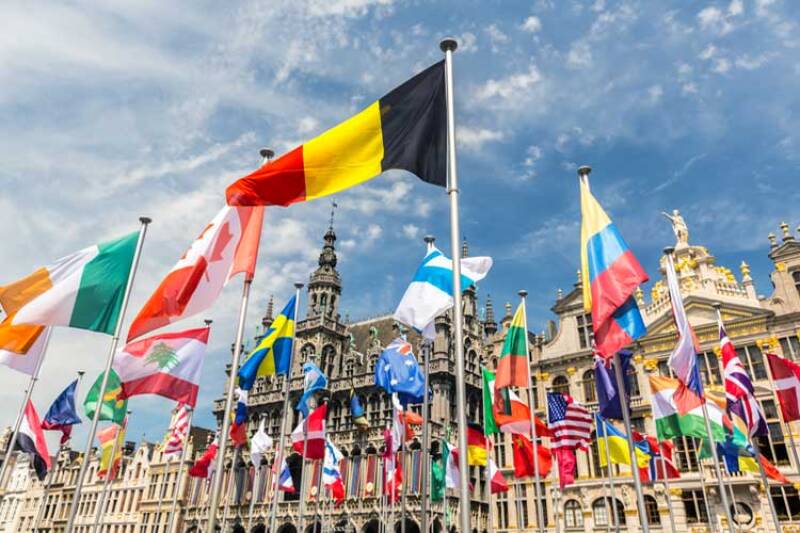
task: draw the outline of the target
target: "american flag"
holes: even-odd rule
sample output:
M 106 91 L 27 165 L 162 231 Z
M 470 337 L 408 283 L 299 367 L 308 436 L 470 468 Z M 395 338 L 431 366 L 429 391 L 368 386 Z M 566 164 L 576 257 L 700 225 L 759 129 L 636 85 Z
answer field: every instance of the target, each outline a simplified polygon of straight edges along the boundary
M 181 404 L 178 408 L 173 425 L 170 429 L 170 433 L 163 451 L 163 455 L 170 455 L 177 454 L 182 452 L 186 437 L 189 431 L 188 416 L 189 413 L 186 405 Z
M 754 395 L 754 387 L 746 370 L 738 356 L 720 320 L 719 326 L 720 346 L 723 360 L 726 398 L 728 410 L 744 419 L 750 436 L 766 435 L 768 431 L 765 417 Z
M 548 425 L 553 434 L 551 441 L 552 449 L 565 448 L 573 450 L 577 448 L 585 451 L 589 449 L 593 424 L 592 414 L 584 407 L 574 401 L 571 397 L 558 392 L 548 392 L 547 398 L 549 414 L 548 419 Z

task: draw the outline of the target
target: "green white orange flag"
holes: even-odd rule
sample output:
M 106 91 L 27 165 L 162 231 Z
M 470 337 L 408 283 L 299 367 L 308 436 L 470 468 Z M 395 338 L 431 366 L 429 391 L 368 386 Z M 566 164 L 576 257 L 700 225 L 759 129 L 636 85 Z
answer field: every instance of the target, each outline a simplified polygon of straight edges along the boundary
M 3 294 L 16 294 L 15 311 L 11 318 L 13 326 L 26 325 L 65 326 L 112 334 L 116 326 L 131 269 L 139 232 L 135 232 L 118 239 L 91 246 L 65 257 L 46 267 L 39 268 L 31 274 L 0 289 Z
M 530 372 L 528 364 L 527 349 L 527 334 L 524 323 L 524 310 L 522 302 L 517 309 L 507 332 L 497 365 L 497 370 L 495 386 L 499 388 L 516 387 L 527 387 Z

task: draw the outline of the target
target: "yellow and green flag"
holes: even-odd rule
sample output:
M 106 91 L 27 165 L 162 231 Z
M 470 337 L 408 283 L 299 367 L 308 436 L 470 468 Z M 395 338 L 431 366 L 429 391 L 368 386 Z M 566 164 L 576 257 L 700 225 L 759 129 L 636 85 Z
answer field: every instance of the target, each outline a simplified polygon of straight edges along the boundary
M 527 347 L 527 332 L 525 326 L 524 314 L 525 310 L 521 302 L 515 313 L 506 335 L 497 365 L 495 386 L 499 389 L 510 387 L 527 387 L 530 372 L 528 364 Z
M 97 473 L 98 477 L 105 478 L 110 469 L 110 479 L 115 479 L 118 473 L 123 451 L 125 435 L 127 423 L 127 416 L 121 425 L 115 424 L 97 433 L 97 437 L 100 443 L 101 455 L 99 468 Z M 112 452 L 113 454 L 113 466 L 112 463 Z
M 117 424 L 122 424 L 126 416 L 128 401 L 127 399 L 119 399 L 119 395 L 122 390 L 120 378 L 115 371 L 111 369 L 109 375 L 106 391 L 101 402 L 101 410 L 99 420 L 113 421 Z M 84 402 L 84 408 L 86 416 L 91 420 L 94 416 L 102 383 L 103 374 L 101 373 L 98 377 L 89 391 Z

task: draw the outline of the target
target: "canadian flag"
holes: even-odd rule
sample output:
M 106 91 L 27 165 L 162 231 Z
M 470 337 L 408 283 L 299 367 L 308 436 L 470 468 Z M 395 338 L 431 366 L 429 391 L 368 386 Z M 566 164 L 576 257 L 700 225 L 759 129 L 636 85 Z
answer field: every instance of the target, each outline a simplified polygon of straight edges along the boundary
M 773 384 L 777 394 L 785 422 L 800 420 L 800 366 L 786 359 L 773 354 L 766 354 L 771 371 L 773 380 Z
M 136 316 L 128 333 L 128 342 L 149 332 L 203 311 L 210 307 L 226 284 L 235 274 L 244 273 L 251 279 L 254 273 L 263 221 L 264 207 L 235 207 L 225 206 L 206 227 L 167 275 Z

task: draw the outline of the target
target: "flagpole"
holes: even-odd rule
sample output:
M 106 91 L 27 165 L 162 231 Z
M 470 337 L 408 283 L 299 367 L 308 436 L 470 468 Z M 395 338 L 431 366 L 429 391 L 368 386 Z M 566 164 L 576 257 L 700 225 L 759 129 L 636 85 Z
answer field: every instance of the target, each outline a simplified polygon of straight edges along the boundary
M 258 485 L 260 481 L 260 471 L 261 467 L 260 460 L 258 465 L 253 462 L 254 471 L 253 480 L 251 488 L 246 530 L 247 532 L 251 531 L 253 512 L 254 514 L 255 501 L 257 493 Z M 259 431 L 264 430 L 264 417 L 261 415 L 259 422 Z M 251 462 L 252 460 L 252 452 L 251 454 Z
M 615 532 L 619 533 L 620 529 L 616 503 L 615 484 L 614 486 L 612 467 L 609 446 L 609 442 L 606 427 L 607 422 L 604 419 L 602 424 L 597 424 L 598 433 L 600 430 L 600 426 L 602 425 L 603 438 L 605 439 L 605 453 L 607 464 L 607 470 L 610 494 L 610 498 L 607 502 L 607 508 L 610 507 L 611 509 L 610 517 L 613 517 L 614 522 Z
M 234 453 L 232 458 L 232 462 L 226 490 L 225 500 L 223 508 L 223 515 L 221 523 L 221 528 L 224 532 L 227 521 L 231 498 L 232 500 L 232 493 L 235 494 L 236 476 L 236 472 L 241 451 L 240 447 L 236 446 L 234 449 Z
M 41 368 L 48 348 L 52 330 L 52 327 L 47 327 L 44 338 L 42 351 L 36 363 L 33 374 L 32 374 L 15 422 L 13 431 L 7 447 L 2 466 L 0 469 L 0 485 L 3 489 L 0 493 L 0 501 L 5 493 L 6 482 L 5 477 L 7 472 L 8 466 L 11 462 L 11 457 L 15 452 L 15 448 L 18 438 L 19 431 L 26 407 L 31 397 L 36 382 L 38 381 Z M 21 358 L 27 355 L 20 355 Z
M 765 472 L 763 465 L 761 462 L 761 456 L 758 444 L 751 437 L 751 441 L 754 452 L 754 458 L 758 465 L 762 483 L 764 486 L 766 496 L 773 521 L 775 527 L 775 531 L 779 532 L 782 531 L 781 523 L 771 496 L 768 479 Z
M 306 466 L 307 441 L 308 435 L 308 426 L 307 417 L 305 417 L 303 421 L 303 450 L 301 460 L 300 496 L 300 527 L 298 531 L 305 533 L 305 520 L 306 498 L 306 478 L 305 480 Z
M 285 452 L 286 430 L 287 420 L 289 417 L 289 395 L 292 369 L 290 364 L 289 370 L 284 378 L 284 387 L 283 391 L 284 397 L 283 414 L 279 436 L 279 447 L 278 458 L 281 462 L 277 463 L 276 481 L 273 488 L 273 502 L 272 500 L 269 522 L 269 532 L 276 532 L 275 525 L 277 514 L 278 501 L 280 492 L 277 481 L 280 477 L 280 471 Z M 292 351 L 295 352 L 295 344 L 298 313 L 300 298 L 300 293 L 304 283 L 294 282 L 295 292 L 295 304 L 293 321 L 294 325 L 292 335 Z M 301 467 L 301 477 L 303 470 Z M 304 461 L 304 457 L 300 459 Z
M 127 420 L 123 420 L 123 424 L 118 425 L 116 434 L 114 436 L 114 440 L 111 453 L 109 466 L 107 470 L 97 507 L 94 519 L 94 523 L 92 529 L 93 532 L 97 532 L 100 526 L 100 520 L 103 513 L 103 508 L 106 502 L 107 494 L 112 476 L 116 477 L 119 472 L 122 468 L 122 456 L 120 460 L 119 470 L 115 472 L 114 468 L 115 462 L 115 458 L 119 443 L 120 432 L 127 426 Z M 127 415 L 129 417 L 132 411 L 128 410 Z M 100 460 L 102 462 L 102 450 Z M 97 408 L 99 409 L 100 405 L 99 402 Z M 101 396 L 98 401 L 102 398 Z
M 155 523 L 157 528 L 161 518 L 162 512 L 162 503 L 166 495 L 165 493 L 168 479 L 168 470 L 172 457 L 170 457 L 169 460 L 165 461 L 163 480 L 161 485 L 161 489 L 159 498 L 156 507 L 155 519 Z M 162 460 L 163 458 L 163 442 L 162 444 Z
M 445 76 L 447 111 L 447 137 L 449 177 L 448 192 L 450 201 L 451 250 L 453 269 L 453 296 L 454 300 L 453 315 L 454 340 L 455 346 L 454 354 L 456 365 L 456 399 L 458 430 L 458 448 L 462 451 L 459 455 L 460 483 L 459 493 L 461 510 L 460 515 L 460 530 L 465 533 L 471 531 L 470 524 L 471 501 L 469 490 L 469 479 L 467 451 L 466 380 L 464 361 L 464 342 L 461 273 L 461 258 L 460 241 L 457 166 L 456 155 L 453 81 L 453 53 L 457 47 L 457 41 L 452 38 L 446 38 L 440 42 L 440 49 L 445 53 Z
M 401 485 L 401 524 L 400 533 L 406 533 L 406 529 L 407 493 L 408 477 L 406 474 L 406 432 L 405 411 L 402 411 L 403 417 L 401 427 L 401 438 L 400 461 L 402 475 L 403 479 Z
M 560 529 L 560 522 L 559 518 L 560 514 L 561 484 L 561 473 L 560 468 L 557 468 L 558 473 L 557 477 L 558 481 L 558 487 L 556 490 L 555 484 L 552 490 L 555 494 L 554 499 L 554 509 L 555 529 L 556 533 L 559 533 Z M 549 429 L 549 402 L 545 401 L 544 405 L 545 413 L 545 420 Z M 527 332 L 527 317 L 525 313 L 526 324 L 525 324 Z M 547 502 L 547 496 L 545 493 L 545 502 Z M 577 457 L 576 462 L 577 464 Z
M 527 290 L 519 290 L 518 293 L 521 299 L 523 314 L 525 356 L 528 370 L 527 387 L 531 428 L 531 435 L 533 447 L 534 477 L 535 481 L 534 490 L 535 504 L 537 520 L 537 530 L 543 531 L 545 526 L 540 487 L 539 456 L 538 458 L 537 430 L 535 422 L 535 406 L 536 400 L 533 392 L 532 381 L 530 377 L 530 371 L 532 363 L 528 341 L 528 333 L 526 304 Z
M 167 523 L 167 531 L 171 533 L 175 532 L 177 526 L 176 517 L 177 503 L 181 485 L 181 476 L 187 453 L 191 429 L 191 425 L 194 409 L 190 406 L 186 406 L 187 414 L 187 432 L 184 441 L 177 472 L 173 497 Z
M 78 509 L 83 486 L 89 463 L 89 458 L 95 437 L 102 409 L 102 401 L 106 394 L 109 377 L 120 336 L 133 284 L 139 263 L 142 249 L 148 226 L 153 220 L 147 217 L 140 217 L 141 227 L 134 254 L 130 272 L 121 304 L 116 326 L 107 357 L 106 363 L 98 393 L 95 411 L 87 438 L 79 473 L 76 482 L 69 513 L 65 533 L 72 533 Z
M 428 519 L 430 489 L 429 485 L 430 451 L 431 446 L 430 439 L 430 404 L 429 383 L 430 361 L 432 351 L 430 341 L 426 339 L 422 339 L 423 349 L 425 354 L 424 367 L 424 388 L 423 413 L 423 433 L 422 437 L 423 443 L 421 482 L 421 531 L 427 533 L 428 531 Z M 431 245 L 434 241 L 434 237 L 429 235 L 424 238 L 426 244 Z M 490 529 L 489 533 L 494 533 Z
M 771 387 L 773 394 L 774 403 L 778 408 L 779 414 L 784 430 L 788 429 L 789 438 L 794 460 L 795 467 L 797 468 L 798 474 L 800 474 L 800 459 L 792 430 L 791 423 L 786 421 L 784 416 L 783 409 L 779 400 L 775 386 L 775 382 L 768 356 L 766 366 L 769 380 L 773 387 Z M 765 343 L 761 346 L 762 354 L 766 357 L 769 345 Z
M 713 532 L 718 530 L 718 525 L 716 520 L 716 516 L 712 517 L 711 513 L 710 502 L 705 481 L 705 470 L 702 461 L 699 456 L 699 451 L 702 447 L 697 444 L 701 441 L 693 437 L 693 441 L 699 469 L 701 490 L 703 495 L 704 503 L 708 517 L 710 529 Z
M 487 520 L 487 527 L 488 533 L 494 533 L 494 520 L 493 497 L 491 487 L 491 478 L 488 460 L 485 475 L 485 481 L 486 485 L 488 505 Z M 486 407 L 482 406 L 483 415 L 484 437 L 488 454 L 491 453 L 492 443 L 489 438 L 488 431 L 488 423 L 486 415 Z M 427 529 L 423 529 L 422 531 L 427 531 Z
M 671 498 L 670 485 L 668 473 L 666 469 L 666 462 L 660 441 L 658 444 L 662 475 L 665 486 L 667 503 L 670 520 L 670 525 L 672 533 L 676 533 L 676 527 L 675 520 Z

